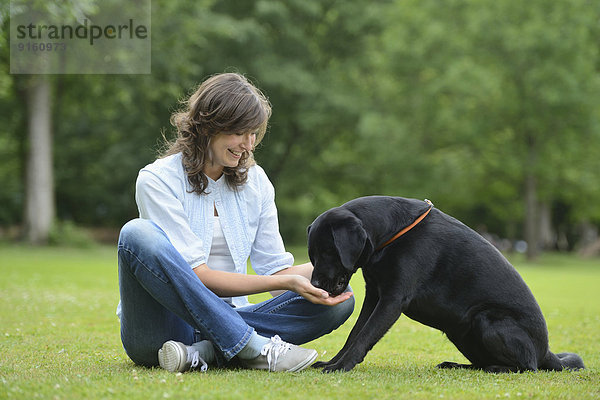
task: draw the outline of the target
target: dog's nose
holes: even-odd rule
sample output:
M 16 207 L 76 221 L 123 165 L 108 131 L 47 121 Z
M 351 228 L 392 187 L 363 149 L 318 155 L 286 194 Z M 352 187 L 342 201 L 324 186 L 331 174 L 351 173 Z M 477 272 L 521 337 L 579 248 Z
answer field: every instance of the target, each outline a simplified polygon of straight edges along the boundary
M 325 281 L 316 277 L 312 277 L 311 280 L 311 284 L 315 287 L 326 290 L 326 289 L 324 286 Z

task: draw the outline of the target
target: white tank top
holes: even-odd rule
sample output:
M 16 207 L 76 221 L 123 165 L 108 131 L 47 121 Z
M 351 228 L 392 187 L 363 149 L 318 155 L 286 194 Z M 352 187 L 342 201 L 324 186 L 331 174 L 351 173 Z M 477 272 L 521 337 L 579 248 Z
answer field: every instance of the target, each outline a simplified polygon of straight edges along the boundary
M 228 247 L 218 216 L 215 215 L 213 225 L 213 235 L 210 253 L 207 262 L 207 264 L 211 269 L 229 272 L 235 272 L 235 265 Z
M 210 269 L 236 273 L 235 265 L 226 241 L 219 218 L 219 217 L 215 215 L 213 225 L 213 236 L 210 253 L 207 262 Z M 224 300 L 235 307 L 240 307 L 252 304 L 248 300 L 248 296 L 239 296 L 235 297 L 220 297 Z

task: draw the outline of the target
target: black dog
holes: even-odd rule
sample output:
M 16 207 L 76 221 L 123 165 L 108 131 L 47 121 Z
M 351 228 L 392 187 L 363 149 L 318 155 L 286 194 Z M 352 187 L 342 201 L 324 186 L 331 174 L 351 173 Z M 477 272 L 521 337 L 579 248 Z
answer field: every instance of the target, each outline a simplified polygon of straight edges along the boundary
M 352 274 L 362 266 L 366 289 L 366 296 L 359 317 L 344 346 L 331 361 L 313 364 L 326 372 L 339 370 L 348 371 L 363 360 L 368 351 L 380 340 L 402 313 L 415 320 L 444 332 L 472 365 L 466 365 L 447 362 L 437 365 L 443 368 L 474 368 L 494 372 L 577 369 L 585 368 L 582 359 L 574 353 L 553 354 L 549 349 L 547 326 L 540 308 L 530 290 L 515 269 L 492 245 L 473 230 L 424 201 L 394 197 L 373 196 L 356 199 L 320 215 L 308 229 L 309 256 L 314 267 L 311 283 L 335 295 L 343 293 Z M 403 229 L 408 231 L 390 243 L 385 243 Z

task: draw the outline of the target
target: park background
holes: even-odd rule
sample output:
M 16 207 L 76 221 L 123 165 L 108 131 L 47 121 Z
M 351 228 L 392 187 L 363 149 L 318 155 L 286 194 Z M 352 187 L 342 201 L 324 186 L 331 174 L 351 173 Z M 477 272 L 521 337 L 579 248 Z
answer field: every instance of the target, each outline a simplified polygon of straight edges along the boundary
M 151 0 L 151 74 L 105 74 L 21 75 L 9 73 L 9 2 L 0 0 L 0 257 L 3 341 L 1 366 L 3 389 L 0 398 L 177 397 L 195 389 L 209 398 L 290 397 L 362 398 L 377 396 L 381 398 L 485 398 L 512 397 L 600 398 L 598 367 L 600 252 L 600 2 L 584 0 L 398 0 L 392 1 L 336 0 Z M 579 352 L 590 368 L 582 373 L 499 376 L 460 371 L 440 373 L 432 367 L 443 358 L 461 361 L 455 349 L 439 334 L 403 318 L 353 373 L 328 379 L 310 371 L 300 377 L 265 377 L 250 371 L 217 371 L 209 378 L 182 377 L 135 367 L 120 349 L 114 306 L 118 300 L 115 247 L 119 227 L 137 215 L 133 189 L 138 170 L 156 158 L 166 138 L 174 137 L 168 119 L 194 87 L 211 74 L 228 71 L 241 72 L 265 92 L 274 108 L 269 131 L 254 155 L 275 186 L 282 235 L 300 262 L 305 260 L 306 227 L 319 213 L 359 196 L 378 194 L 430 199 L 440 208 L 485 235 L 511 258 L 538 298 L 548 320 L 552 349 Z M 315 344 L 324 360 L 340 348 L 353 321 Z M 93 14 L 96 0 L 34 2 L 38 6 L 69 12 L 85 10 Z M 360 308 L 363 284 L 358 275 L 353 282 Z M 266 382 L 264 388 L 254 388 L 257 378 Z
M 597 241 L 600 221 L 600 23 L 600 3 L 581 0 L 534 1 L 330 1 L 323 0 L 271 1 L 151 1 L 151 75 L 9 75 L 8 0 L 3 0 L 0 46 L 0 222 L 3 238 L 25 238 L 33 242 L 59 241 L 72 226 L 117 229 L 137 214 L 133 193 L 138 170 L 155 159 L 165 137 L 174 137 L 168 117 L 203 79 L 216 72 L 235 71 L 246 75 L 267 94 L 274 108 L 269 131 L 255 156 L 275 185 L 282 232 L 287 244 L 304 244 L 306 227 L 320 212 L 359 196 L 378 194 L 431 199 L 436 205 L 479 231 L 505 239 L 526 241 L 532 258 L 539 249 L 573 251 Z M 68 7 L 94 5 L 93 0 L 81 0 Z

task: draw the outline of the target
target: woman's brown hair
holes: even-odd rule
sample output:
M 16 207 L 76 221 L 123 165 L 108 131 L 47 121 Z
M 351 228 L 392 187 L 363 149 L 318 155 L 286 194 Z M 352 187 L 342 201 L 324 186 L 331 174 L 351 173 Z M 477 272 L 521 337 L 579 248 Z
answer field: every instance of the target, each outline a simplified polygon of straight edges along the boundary
M 235 134 L 256 133 L 256 146 L 264 136 L 271 113 L 271 107 L 266 97 L 242 75 L 235 73 L 225 73 L 212 76 L 203 82 L 184 103 L 184 108 L 172 114 L 170 122 L 177 130 L 177 137 L 168 144 L 162 156 L 182 153 L 183 165 L 193 192 L 200 194 L 204 193 L 208 184 L 207 176 L 202 172 L 206 164 L 210 162 L 208 155 L 208 149 L 211 139 L 220 133 Z M 246 182 L 249 167 L 255 164 L 251 150 L 243 154 L 237 166 L 223 168 L 226 181 L 230 187 L 237 188 Z

